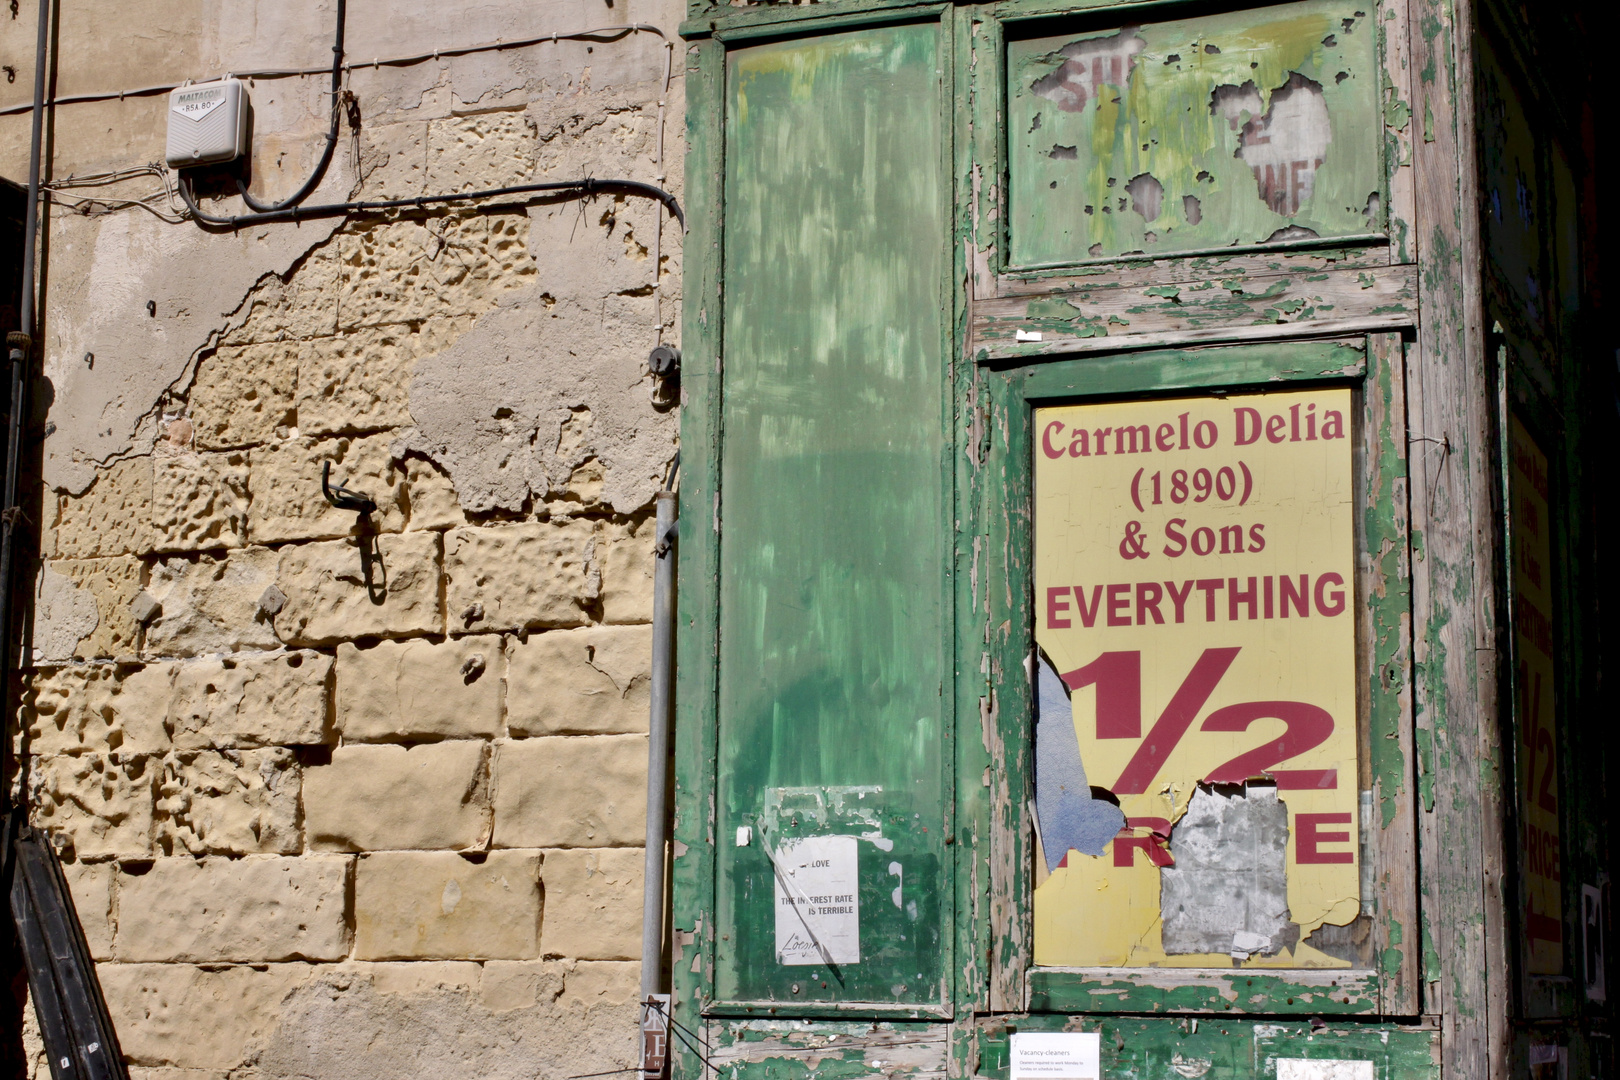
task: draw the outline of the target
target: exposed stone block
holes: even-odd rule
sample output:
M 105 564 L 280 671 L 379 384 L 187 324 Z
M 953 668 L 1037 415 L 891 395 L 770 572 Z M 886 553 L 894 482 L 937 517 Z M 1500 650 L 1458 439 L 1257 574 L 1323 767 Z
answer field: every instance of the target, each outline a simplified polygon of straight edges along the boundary
M 456 529 L 444 534 L 447 608 L 452 619 L 458 619 L 476 604 L 482 607 L 483 617 L 466 625 L 469 630 L 518 630 L 530 628 L 579 626 L 590 621 L 588 609 L 600 594 L 600 576 L 594 560 L 594 536 L 589 521 L 572 520 L 493 527 Z
M 430 121 L 428 128 L 427 166 L 427 188 L 434 192 L 463 191 L 521 184 L 531 181 L 538 145 L 533 120 L 518 111 L 447 117 Z
M 552 960 L 505 961 L 491 960 L 483 963 L 480 990 L 480 1000 L 484 1007 L 495 1013 L 531 1008 L 541 1001 L 553 1001 L 563 993 L 566 961 Z
M 647 741 L 643 735 L 609 735 L 605 736 L 532 738 L 505 743 L 498 749 L 495 765 L 495 845 L 501 847 L 604 847 L 644 842 Z
M 377 223 L 338 235 L 342 267 L 340 322 L 344 329 L 423 320 L 448 313 L 477 316 L 495 306 L 502 293 L 531 282 L 536 267 L 527 250 L 528 222 L 527 214 L 451 215 Z
M 300 367 L 297 394 L 299 431 L 306 436 L 347 434 L 376 431 L 410 424 L 409 399 L 410 377 L 417 357 L 444 348 L 472 324 L 471 318 L 435 318 L 425 322 L 371 327 L 316 341 Z
M 203 751 L 171 754 L 165 759 L 157 804 L 157 844 L 164 853 L 200 855 L 295 854 L 300 850 L 299 813 L 300 769 L 292 750 L 280 747 L 254 750 Z
M 329 721 L 329 693 L 332 657 L 313 651 L 295 650 L 263 654 L 248 653 L 193 661 L 172 666 L 172 693 L 167 713 L 173 744 L 180 749 L 263 747 L 323 744 L 331 740 Z
M 368 537 L 363 545 L 355 539 L 295 545 L 283 549 L 277 582 L 288 602 L 275 617 L 275 628 L 290 645 L 323 645 L 364 637 L 400 637 L 443 633 L 439 580 L 440 560 L 439 533 L 426 532 Z
M 243 547 L 246 541 L 248 510 L 248 460 L 245 452 L 188 453 L 159 452 L 153 460 L 152 549 L 158 551 L 194 551 Z
M 279 1025 L 285 996 L 311 976 L 311 967 L 301 963 L 204 969 L 184 964 L 118 964 L 100 966 L 98 976 L 126 1057 L 135 1065 L 227 1070 L 236 1069 L 260 1042 Z
M 601 566 L 603 622 L 613 624 L 649 623 L 652 618 L 655 560 L 654 547 L 655 520 L 649 516 L 632 527 L 624 525 L 606 525 L 599 540 L 598 559 Z
M 627 960 L 640 956 L 643 853 L 640 849 L 616 848 L 546 851 L 543 876 L 546 900 L 542 947 L 545 954 L 586 959 Z
M 209 551 L 223 547 L 242 547 L 248 533 L 248 455 L 238 450 L 222 453 L 160 453 L 152 463 L 152 551 Z
M 222 339 L 223 346 L 306 340 L 333 334 L 336 330 L 340 277 L 338 260 L 339 250 L 335 238 L 329 238 L 314 247 L 284 276 L 271 276 L 261 281 L 244 304 L 246 311 Z M 260 158 L 275 156 L 261 153 Z
M 146 591 L 161 603 L 162 611 L 145 630 L 144 652 L 147 657 L 178 657 L 277 648 L 280 644 L 271 621 L 260 613 L 258 603 L 265 590 L 276 581 L 278 553 L 263 547 L 241 549 L 224 556 L 175 556 L 153 563 Z
M 242 346 L 224 346 L 201 361 L 189 395 L 189 411 L 193 421 L 195 444 L 201 449 L 243 448 L 270 442 L 298 425 L 295 400 L 300 350 L 309 348 L 295 341 L 270 341 Z
M 171 744 L 165 724 L 170 698 L 170 671 L 162 665 L 142 667 L 109 664 L 83 664 L 36 673 L 22 703 L 21 719 L 28 736 L 27 751 L 38 757 L 108 750 L 137 755 L 163 753 Z
M 552 1002 L 566 1009 L 589 1009 L 597 1005 L 622 1006 L 639 1001 L 640 963 L 632 961 L 550 960 L 488 961 L 483 964 L 480 998 L 483 1005 L 493 1012 L 507 1012 Z
M 346 642 L 337 646 L 336 703 L 337 726 L 346 742 L 388 741 L 417 738 L 493 737 L 500 733 L 502 647 L 500 637 L 491 635 L 444 640 L 436 643 L 421 639 L 382 642 L 365 650 Z
M 331 484 L 344 486 L 371 498 L 379 507 L 370 517 L 370 531 L 397 532 L 403 527 L 404 515 L 400 503 L 404 488 L 404 474 L 391 457 L 387 435 L 358 438 L 314 439 L 305 437 L 264 445 L 251 451 L 249 533 L 257 544 L 355 535 L 361 528 L 357 512 L 333 507 L 324 496 L 321 483 L 323 464 L 330 462 Z
M 124 557 L 76 560 L 57 560 L 49 565 L 50 570 L 67 578 L 95 600 L 98 620 L 94 630 L 80 640 L 73 654 L 78 659 L 135 658 L 139 629 L 130 606 L 142 589 L 142 563 L 136 557 Z
M 536 852 L 497 851 L 475 862 L 449 852 L 400 852 L 366 855 L 358 861 L 355 890 L 356 959 L 434 958 L 455 959 L 523 959 L 537 956 L 541 918 L 540 857 Z
M 600 734 L 647 731 L 652 638 L 650 626 L 628 626 L 549 631 L 509 642 L 506 707 L 508 728 L 512 735 Z
M 420 120 L 380 123 L 370 117 L 359 133 L 360 145 L 361 198 L 381 200 L 413 197 L 426 194 L 425 180 L 427 148 L 427 122 Z
M 381 995 L 416 996 L 447 990 L 462 993 L 476 992 L 483 976 L 480 964 L 470 961 L 439 961 L 428 960 L 403 962 L 352 962 L 346 967 L 370 979 L 373 987 Z
M 117 462 L 98 470 L 95 481 L 82 496 L 55 495 L 56 511 L 51 531 L 55 534 L 55 557 L 82 559 L 144 553 L 150 546 L 153 462 L 151 456 L 140 456 Z
M 447 475 L 430 462 L 413 455 L 405 459 L 404 463 L 407 473 L 407 489 L 408 510 L 407 529 L 416 530 L 457 528 L 467 524 L 467 518 L 460 505 L 454 485 Z
M 62 864 L 62 869 L 70 891 L 78 920 L 83 929 L 86 943 L 92 959 L 99 961 L 110 960 L 113 949 L 113 893 L 114 865 L 110 863 L 97 863 L 67 862 Z
M 406 748 L 398 745 L 345 745 L 334 750 L 330 764 L 306 769 L 304 780 L 305 831 L 309 847 L 320 850 L 369 851 L 396 849 L 466 849 L 482 844 L 488 828 L 487 744 L 480 741 L 449 741 Z
M 345 910 L 350 859 L 339 856 L 307 856 L 300 858 L 251 856 L 239 859 L 173 857 L 156 859 L 144 873 L 121 872 L 119 879 L 119 909 L 114 951 L 121 962 L 264 962 L 294 960 L 338 960 L 349 954 L 349 936 Z
M 159 767 L 156 759 L 116 753 L 89 753 L 34 760 L 29 778 L 34 823 L 66 839 L 75 859 L 144 858 L 152 853 L 155 786 Z

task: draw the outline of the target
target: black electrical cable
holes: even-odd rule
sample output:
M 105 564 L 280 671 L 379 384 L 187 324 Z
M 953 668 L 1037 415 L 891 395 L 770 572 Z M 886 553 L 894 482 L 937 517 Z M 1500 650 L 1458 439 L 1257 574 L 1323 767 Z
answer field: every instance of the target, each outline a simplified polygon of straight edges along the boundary
M 341 108 L 340 104 L 346 16 L 346 0 L 337 0 L 330 97 L 331 121 L 325 145 L 319 160 L 301 187 L 281 202 L 261 203 L 249 192 L 247 183 L 239 176 L 237 180 L 238 190 L 245 204 L 257 213 L 274 213 L 299 205 L 310 195 L 325 174 L 332 158 L 340 135 Z
M 182 171 L 177 184 L 183 201 L 198 223 L 218 228 L 232 228 L 261 223 L 294 221 L 359 213 L 371 213 L 485 199 L 511 195 L 563 192 L 587 195 L 599 191 L 621 191 L 645 195 L 656 199 L 669 209 L 684 229 L 685 225 L 684 213 L 673 195 L 660 187 L 634 180 L 585 178 L 580 180 L 537 183 L 458 193 L 378 201 L 361 201 L 288 208 L 280 210 L 229 216 L 210 215 L 199 208 L 187 174 Z

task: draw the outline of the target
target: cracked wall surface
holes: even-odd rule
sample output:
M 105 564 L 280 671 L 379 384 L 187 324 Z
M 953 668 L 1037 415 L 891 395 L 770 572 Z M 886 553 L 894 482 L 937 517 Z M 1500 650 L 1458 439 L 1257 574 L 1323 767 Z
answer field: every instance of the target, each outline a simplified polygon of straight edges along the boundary
M 163 180 L 150 173 L 54 194 L 42 240 L 41 454 L 23 700 L 12 734 L 31 817 L 57 844 L 131 1071 L 143 1080 L 376 1076 L 568 1076 L 630 1067 L 635 1056 L 652 582 L 652 499 L 677 445 L 678 418 L 645 368 L 655 343 L 678 344 L 680 227 L 653 201 L 633 195 L 521 200 L 208 232 L 119 202 L 156 193 Z M 350 72 L 355 104 L 314 202 L 408 197 L 586 176 L 632 178 L 681 192 L 682 63 L 643 32 Z M 62 10 L 56 93 L 67 95 L 265 67 L 320 65 L 329 55 L 333 0 L 133 0 L 115 13 Z M 351 60 L 635 22 L 675 31 L 679 4 L 485 1 L 443 10 L 414 0 L 384 0 L 350 8 L 346 40 Z M 162 157 L 166 99 L 159 96 L 57 107 L 46 180 L 139 167 Z M 252 189 L 266 200 L 292 191 L 315 162 L 328 116 L 324 78 L 255 79 Z M 0 107 L 28 100 L 35 28 L 27 11 L 0 23 L 0 50 L 19 76 L 0 88 Z M 29 117 L 0 117 L 0 176 L 26 179 Z M 378 505 L 364 526 L 321 496 L 323 464 Z M 30 1076 L 49 1075 L 30 1030 Z

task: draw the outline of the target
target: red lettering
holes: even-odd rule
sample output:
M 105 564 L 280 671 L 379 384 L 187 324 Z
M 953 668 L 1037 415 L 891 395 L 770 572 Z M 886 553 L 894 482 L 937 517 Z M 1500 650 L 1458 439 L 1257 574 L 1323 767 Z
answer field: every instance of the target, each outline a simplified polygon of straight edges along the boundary
M 1063 674 L 1061 678 L 1072 691 L 1096 684 L 1096 729 L 1098 739 L 1135 739 L 1141 737 L 1141 680 L 1139 651 L 1104 652 L 1091 664 Z
M 1213 551 L 1215 544 L 1215 533 L 1208 527 L 1200 527 L 1194 530 L 1192 537 L 1192 548 L 1195 554 L 1202 556 L 1208 555 Z
M 1166 840 L 1170 827 L 1169 820 L 1156 818 L 1129 818 L 1125 828 L 1117 835 L 1113 845 L 1113 859 L 1115 867 L 1129 867 L 1133 865 L 1136 851 L 1141 850 L 1146 854 L 1153 865 L 1161 867 L 1174 865 Z M 1137 837 L 1132 830 L 1137 828 L 1145 828 L 1152 830 L 1145 836 Z
M 1339 574 L 1332 572 L 1318 576 L 1314 592 L 1315 605 L 1318 613 L 1327 617 L 1335 616 L 1345 611 L 1345 595 L 1342 588 L 1336 589 L 1324 600 L 1325 587 L 1329 584 L 1341 586 L 1345 583 Z
M 1151 613 L 1154 623 L 1160 625 L 1164 624 L 1164 619 L 1159 609 L 1159 604 L 1162 598 L 1162 590 L 1158 582 L 1141 582 L 1136 585 L 1136 596 L 1137 608 L 1136 621 L 1137 625 L 1145 625 L 1148 613 Z
M 1043 451 L 1048 458 L 1055 459 L 1061 456 L 1063 452 L 1061 448 L 1053 446 L 1050 440 L 1054 432 L 1060 434 L 1064 425 L 1059 421 L 1054 420 L 1047 425 L 1042 434 L 1042 445 Z
M 1205 593 L 1206 605 L 1206 622 L 1216 622 L 1215 605 L 1215 592 L 1226 586 L 1223 579 L 1198 579 L 1195 586 Z
M 1264 523 L 1256 523 L 1250 527 L 1249 534 L 1250 542 L 1249 553 L 1257 553 L 1263 551 L 1265 547 L 1265 540 L 1263 535 Z
M 1333 410 L 1325 410 L 1324 415 L 1324 421 L 1321 435 L 1324 440 L 1341 438 L 1345 437 L 1343 418 L 1340 412 Z
M 1300 405 L 1296 403 L 1290 406 L 1290 441 L 1295 442 L 1301 441 L 1300 426 Z
M 1068 611 L 1068 587 L 1048 587 L 1047 592 L 1047 629 L 1063 629 L 1070 628 L 1071 623 L 1064 613 Z
M 1354 862 L 1354 853 L 1347 851 L 1321 851 L 1319 845 L 1345 843 L 1350 841 L 1350 832 L 1320 832 L 1320 826 L 1337 824 L 1350 825 L 1353 815 L 1345 813 L 1299 813 L 1294 815 L 1294 827 L 1296 842 L 1296 862 L 1300 864 L 1342 864 Z
M 1250 407 L 1238 407 L 1234 409 L 1236 429 L 1235 444 L 1239 446 L 1249 445 L 1257 441 L 1261 433 L 1261 419 L 1258 411 Z M 1252 432 L 1248 432 L 1248 427 L 1252 423 Z
M 1107 588 L 1107 626 L 1127 626 L 1131 624 L 1130 610 L 1131 596 L 1131 588 L 1129 584 L 1109 584 Z
M 1263 577 L 1263 618 L 1269 620 L 1274 617 L 1274 596 L 1273 579 L 1270 575 Z
M 1077 608 L 1079 612 L 1083 627 L 1088 628 L 1093 627 L 1100 606 L 1102 585 L 1093 586 L 1091 604 L 1087 606 L 1083 587 L 1074 585 L 1073 589 L 1077 600 Z
M 1182 588 L 1178 590 L 1174 582 L 1165 581 L 1165 585 L 1175 608 L 1175 623 L 1179 624 L 1184 623 L 1185 603 L 1194 586 L 1192 580 L 1187 580 L 1182 583 Z
M 1298 578 L 1298 589 L 1295 589 L 1292 578 L 1288 576 L 1278 577 L 1280 596 L 1280 618 L 1288 618 L 1291 603 L 1295 608 L 1299 617 L 1308 617 L 1310 610 L 1309 575 L 1301 574 Z
M 1172 558 L 1181 556 L 1187 549 L 1187 540 L 1184 534 L 1180 531 L 1180 527 L 1186 524 L 1186 519 L 1177 518 L 1169 520 L 1164 528 L 1168 538 L 1179 545 L 1173 550 L 1168 542 L 1162 550 L 1165 555 Z
M 1240 649 L 1232 647 L 1205 649 L 1125 768 L 1120 777 L 1110 790 L 1119 795 L 1144 793 L 1232 663 Z
M 1237 621 L 1239 604 L 1248 604 L 1248 620 L 1256 620 L 1258 591 L 1256 577 L 1250 576 L 1247 580 L 1247 591 L 1239 591 L 1237 578 L 1230 578 L 1228 585 L 1229 621 Z
M 1189 449 L 1188 435 L 1189 427 L 1189 413 L 1184 412 L 1178 416 L 1180 441 L 1179 441 L 1180 449 L 1185 450 Z
M 1107 451 L 1106 444 L 1106 436 L 1113 431 L 1112 427 L 1104 427 L 1095 430 L 1096 452 L 1097 456 L 1106 456 Z
M 1160 423 L 1155 432 L 1155 445 L 1160 452 L 1170 452 L 1174 447 L 1174 439 L 1175 431 L 1172 425 L 1168 423 Z
M 1275 444 L 1283 442 L 1285 438 L 1282 432 L 1287 421 L 1280 415 L 1273 415 L 1266 420 L 1265 429 L 1267 440 Z
M 1075 429 L 1068 451 L 1070 457 L 1090 456 L 1087 429 Z
M 1208 449 L 1216 443 L 1218 436 L 1216 425 L 1210 420 L 1202 420 L 1194 427 L 1193 434 L 1194 443 L 1201 449 Z

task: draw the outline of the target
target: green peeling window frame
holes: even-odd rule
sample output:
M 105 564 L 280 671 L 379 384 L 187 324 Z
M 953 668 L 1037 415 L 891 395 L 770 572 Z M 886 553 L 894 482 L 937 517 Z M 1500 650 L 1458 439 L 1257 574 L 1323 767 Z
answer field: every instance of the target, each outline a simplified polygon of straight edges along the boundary
M 979 855 L 993 868 L 991 900 L 978 928 L 992 962 L 990 1000 L 1004 1008 L 1031 1012 L 1417 1015 L 1419 1005 L 1415 814 L 1406 479 L 1407 446 L 1403 349 L 1398 333 L 1353 338 L 1139 352 L 1065 359 L 983 371 L 990 436 L 976 516 L 985 531 L 987 625 L 992 628 L 987 709 L 995 728 L 982 813 L 987 842 Z M 1034 598 L 1032 465 L 1039 443 L 1031 422 L 1036 408 L 1055 404 L 1209 397 L 1335 387 L 1352 390 L 1356 565 L 1353 609 L 1356 619 L 1358 786 L 1364 820 L 1359 839 L 1362 912 L 1348 926 L 1318 929 L 1319 943 L 1352 963 L 1345 968 L 1177 967 L 1048 968 L 1034 965 L 1031 952 L 1034 875 L 1034 693 L 1029 672 L 1038 607 Z M 1166 687 L 1144 688 L 1143 707 L 1151 695 L 1162 701 Z
M 1001 270 L 1025 272 L 1118 261 L 1388 243 L 1389 159 L 1382 132 L 1383 52 L 1380 5 L 1356 0 L 1297 0 L 1291 3 L 1204 14 L 1178 6 L 1139 20 L 1103 10 L 1032 18 L 1013 8 L 1006 20 L 987 20 L 981 32 L 1002 37 L 1000 91 L 1006 103 L 1003 161 Z

